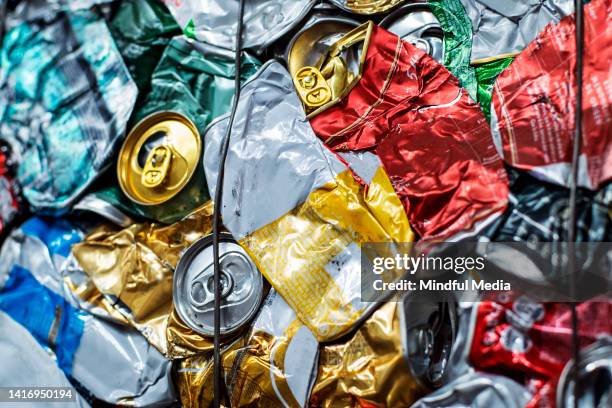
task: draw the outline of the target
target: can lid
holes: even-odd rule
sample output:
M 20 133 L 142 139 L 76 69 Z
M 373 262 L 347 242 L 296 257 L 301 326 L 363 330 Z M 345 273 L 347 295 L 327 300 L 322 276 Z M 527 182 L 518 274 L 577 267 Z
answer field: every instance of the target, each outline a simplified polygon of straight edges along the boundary
M 395 10 L 387 16 L 380 22 L 380 26 L 399 36 L 403 40 L 407 41 L 428 54 L 442 64 L 444 56 L 444 34 L 439 22 L 429 6 L 425 1 L 418 1 L 418 2 L 406 4 Z
M 594 407 L 607 406 L 612 402 L 612 337 L 608 335 L 601 337 L 592 344 L 579 352 L 581 356 L 578 371 L 578 379 L 580 386 L 576 387 L 573 373 L 575 363 L 573 359 L 568 362 L 562 371 L 557 388 L 557 407 L 564 408 L 578 406 L 590 406 Z M 574 405 L 575 399 L 578 399 L 578 404 Z
M 193 330 L 205 336 L 214 336 L 214 267 L 213 258 L 212 235 L 208 235 L 197 241 L 189 247 L 181 257 L 174 274 L 173 301 L 178 314 L 183 321 Z M 244 249 L 227 233 L 221 233 L 219 239 L 219 252 L 221 271 L 221 335 L 229 335 L 241 329 L 255 316 L 263 297 L 263 277 Z
M 148 116 L 135 125 L 128 135 L 120 151 L 117 169 L 119 184 L 123 192 L 133 201 L 142 205 L 157 205 L 168 201 L 182 190 L 191 178 L 195 171 L 201 155 L 201 139 L 196 127 L 188 118 L 176 112 L 162 111 Z
M 373 28 L 373 23 L 369 21 L 353 29 L 329 46 L 313 66 L 300 67 L 295 64 L 296 60 L 290 61 L 290 68 L 295 72 L 291 72 L 298 94 L 310 118 L 336 104 L 345 97 L 361 78 L 363 72 L 365 60 Z M 304 79 L 310 80 L 311 88 L 305 88 L 303 84 L 309 84 Z M 304 61 L 303 57 L 300 61 Z
M 360 24 L 357 21 L 344 17 L 326 15 L 322 13 L 318 13 L 311 18 L 306 24 L 306 26 L 293 36 L 289 43 L 285 52 L 285 58 L 290 73 L 292 77 L 303 67 L 310 66 L 314 66 L 322 57 L 330 46 L 341 38 L 347 33 Z

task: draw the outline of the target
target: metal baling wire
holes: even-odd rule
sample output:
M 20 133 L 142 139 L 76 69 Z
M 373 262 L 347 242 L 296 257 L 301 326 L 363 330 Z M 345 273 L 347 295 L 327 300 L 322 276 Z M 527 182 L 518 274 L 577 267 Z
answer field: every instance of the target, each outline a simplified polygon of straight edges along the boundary
M 245 0 L 239 0 L 238 24 L 235 42 L 236 47 L 235 56 L 235 73 L 234 96 L 225 136 L 221 149 L 218 175 L 215 192 L 214 203 L 213 226 L 213 242 L 214 282 L 214 355 L 213 359 L 214 369 L 213 377 L 214 384 L 213 407 L 220 408 L 222 385 L 224 390 L 226 389 L 222 383 L 222 373 L 220 357 L 220 317 L 221 297 L 220 276 L 219 251 L 219 229 L 220 213 L 222 202 L 223 185 L 225 162 L 227 155 L 232 128 L 240 94 L 241 55 L 243 23 L 244 5 Z M 231 403 L 228 398 L 227 404 L 231 406 Z
M 574 360 L 574 365 L 572 375 L 574 382 L 574 393 L 573 404 L 574 408 L 578 408 L 579 388 L 579 376 L 580 354 L 578 331 L 578 318 L 575 299 L 576 291 L 576 264 L 574 243 L 576 239 L 576 212 L 577 190 L 578 160 L 582 139 L 582 116 L 583 94 L 582 90 L 583 82 L 584 24 L 583 4 L 582 0 L 574 0 L 575 14 L 575 29 L 576 63 L 575 71 L 576 81 L 576 99 L 574 116 L 575 124 L 570 185 L 569 213 L 568 224 L 568 235 L 569 247 L 568 262 L 571 304 L 572 344 L 572 349 Z

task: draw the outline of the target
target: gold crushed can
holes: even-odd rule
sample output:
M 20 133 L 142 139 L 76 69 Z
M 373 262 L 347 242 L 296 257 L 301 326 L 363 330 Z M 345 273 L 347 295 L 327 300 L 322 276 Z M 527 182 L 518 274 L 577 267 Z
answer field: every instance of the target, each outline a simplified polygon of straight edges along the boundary
M 202 141 L 197 128 L 191 120 L 178 112 L 162 111 L 150 115 L 137 123 L 128 135 L 121 149 L 117 165 L 117 173 L 120 187 L 124 194 L 149 217 L 163 223 L 174 223 L 210 199 L 206 185 L 202 166 L 200 165 L 202 154 Z

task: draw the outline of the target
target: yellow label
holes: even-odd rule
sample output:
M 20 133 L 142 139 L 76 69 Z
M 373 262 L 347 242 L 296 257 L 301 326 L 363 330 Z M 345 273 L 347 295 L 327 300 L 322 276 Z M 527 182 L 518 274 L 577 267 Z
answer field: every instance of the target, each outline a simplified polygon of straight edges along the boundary
M 283 297 L 319 341 L 331 340 L 340 336 L 350 329 L 367 312 L 365 304 L 360 303 L 360 287 L 344 287 L 337 279 L 343 282 L 361 271 L 347 268 L 343 261 L 359 262 L 359 245 L 364 242 L 409 242 L 414 239 L 403 208 L 384 172 L 375 177 L 367 192 L 357 183 L 349 170 L 337 175 L 334 182 L 312 192 L 304 203 L 289 213 L 242 239 L 240 243 L 249 253 L 261 272 Z M 337 274 L 335 278 L 329 273 L 335 269 Z M 364 307 L 355 308 L 356 304 Z

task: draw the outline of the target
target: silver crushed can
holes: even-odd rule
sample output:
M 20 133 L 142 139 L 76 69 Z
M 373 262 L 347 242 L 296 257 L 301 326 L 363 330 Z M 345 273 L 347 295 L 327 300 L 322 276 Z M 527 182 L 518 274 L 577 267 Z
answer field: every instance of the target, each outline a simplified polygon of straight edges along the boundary
M 439 22 L 431 10 L 427 2 L 422 0 L 403 5 L 389 14 L 380 22 L 380 26 L 397 35 L 405 41 L 409 42 L 430 55 L 438 62 L 443 63 L 444 53 L 444 34 Z
M 241 330 L 255 315 L 263 298 L 264 286 L 263 277 L 247 253 L 233 238 L 230 233 L 221 233 L 219 237 L 219 247 L 221 274 L 220 279 L 221 287 L 221 336 L 229 335 Z M 180 317 L 191 329 L 205 336 L 214 336 L 214 271 L 212 235 L 208 235 L 193 243 L 181 257 L 174 274 L 173 298 L 174 306 Z

